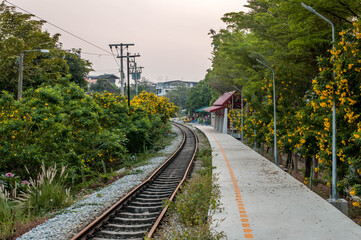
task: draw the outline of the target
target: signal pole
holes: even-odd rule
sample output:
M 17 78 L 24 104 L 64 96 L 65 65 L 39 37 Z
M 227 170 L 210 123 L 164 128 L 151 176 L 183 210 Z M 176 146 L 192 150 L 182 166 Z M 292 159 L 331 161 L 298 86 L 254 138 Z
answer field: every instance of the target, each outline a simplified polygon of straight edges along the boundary
M 118 44 L 109 44 L 110 49 L 112 49 L 112 47 L 115 47 L 117 51 L 118 47 L 119 47 L 119 53 L 117 57 L 118 58 L 120 58 L 120 74 L 121 88 L 121 92 L 124 96 L 124 77 L 123 60 L 124 56 L 123 54 L 123 50 L 125 47 L 128 51 L 128 47 L 130 46 L 134 46 L 134 44 L 125 44 L 122 43 Z

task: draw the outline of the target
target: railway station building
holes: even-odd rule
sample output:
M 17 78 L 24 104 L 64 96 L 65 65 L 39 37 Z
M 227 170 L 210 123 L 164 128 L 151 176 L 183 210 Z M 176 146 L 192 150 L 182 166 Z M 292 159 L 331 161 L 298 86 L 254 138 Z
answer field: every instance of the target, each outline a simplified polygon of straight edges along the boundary
M 237 91 L 230 91 L 232 92 L 227 92 L 225 93 L 214 102 L 212 106 L 208 107 L 203 110 L 211 113 L 211 125 L 218 131 L 223 133 L 227 133 L 231 132 L 230 123 L 230 119 L 228 118 L 228 114 L 230 110 L 235 109 L 241 109 L 241 94 Z M 245 105 L 245 101 L 243 104 Z

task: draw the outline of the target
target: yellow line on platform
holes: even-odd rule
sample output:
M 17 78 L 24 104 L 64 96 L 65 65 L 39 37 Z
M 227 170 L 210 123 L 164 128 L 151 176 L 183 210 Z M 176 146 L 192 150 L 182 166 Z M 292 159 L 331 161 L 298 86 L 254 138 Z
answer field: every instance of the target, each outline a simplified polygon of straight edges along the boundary
M 242 224 L 245 239 L 253 239 L 253 236 L 245 209 L 238 186 L 234 173 L 227 157 L 223 148 L 220 143 L 212 133 L 208 133 L 212 136 L 219 146 L 228 168 L 231 178 L 234 190 L 236 197 L 237 204 Z

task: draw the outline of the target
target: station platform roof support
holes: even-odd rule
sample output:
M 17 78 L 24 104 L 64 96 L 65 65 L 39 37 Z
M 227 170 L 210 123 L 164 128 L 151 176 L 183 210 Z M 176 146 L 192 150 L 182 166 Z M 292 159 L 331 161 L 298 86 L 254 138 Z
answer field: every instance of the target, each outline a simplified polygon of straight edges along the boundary
M 211 112 L 214 116 L 214 123 L 211 125 L 218 131 L 223 133 L 227 133 L 228 128 L 229 124 L 229 121 L 227 116 L 230 109 L 239 109 L 241 105 L 241 95 L 236 91 L 230 91 L 232 92 L 227 92 L 223 94 L 214 102 L 212 106 L 209 107 L 204 109 L 204 111 Z

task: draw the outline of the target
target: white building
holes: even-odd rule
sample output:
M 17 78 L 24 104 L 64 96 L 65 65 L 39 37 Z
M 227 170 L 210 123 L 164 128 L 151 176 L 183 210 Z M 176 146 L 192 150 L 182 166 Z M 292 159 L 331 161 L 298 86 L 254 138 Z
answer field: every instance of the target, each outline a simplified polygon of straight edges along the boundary
M 160 82 L 156 84 L 156 95 L 158 96 L 162 96 L 166 95 L 166 93 L 179 87 L 180 86 L 184 86 L 188 88 L 196 87 L 195 86 L 199 83 L 197 82 L 186 81 L 178 80 L 174 80 L 172 81 Z

